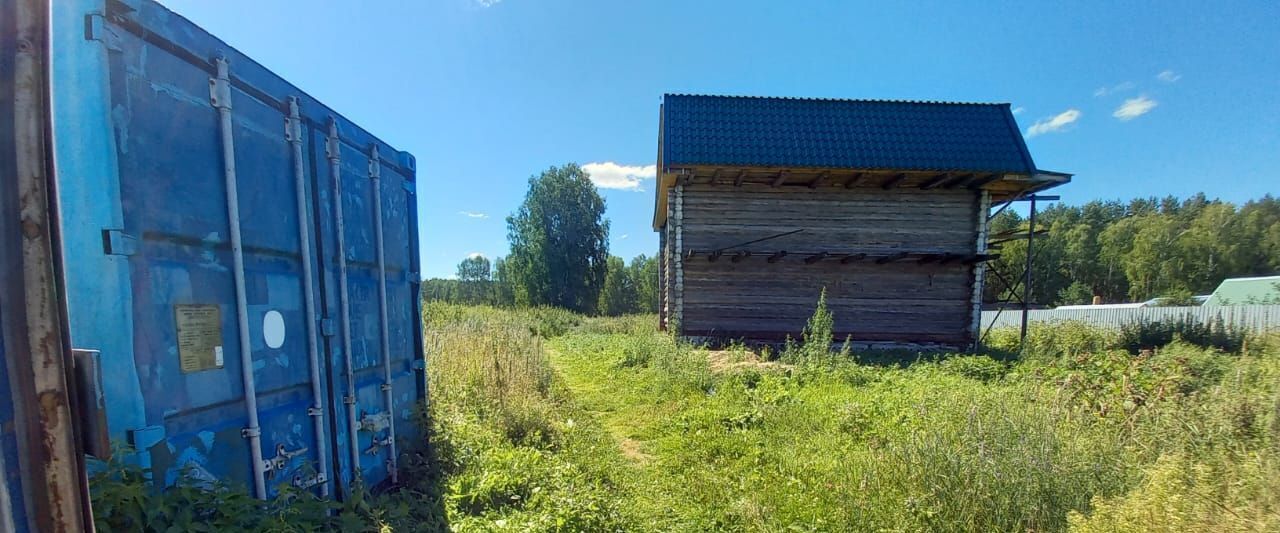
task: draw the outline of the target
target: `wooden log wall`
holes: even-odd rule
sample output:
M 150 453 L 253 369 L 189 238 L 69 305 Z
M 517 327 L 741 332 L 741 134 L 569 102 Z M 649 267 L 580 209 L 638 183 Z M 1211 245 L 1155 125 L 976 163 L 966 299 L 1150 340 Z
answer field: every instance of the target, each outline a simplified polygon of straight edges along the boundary
M 799 336 L 825 286 L 837 336 L 863 342 L 968 344 L 972 335 L 971 299 L 976 280 L 974 264 L 959 261 L 919 260 L 920 254 L 951 254 L 968 257 L 977 252 L 977 216 L 982 202 L 972 190 L 868 189 L 813 189 L 805 187 L 736 186 L 683 184 L 678 217 L 668 220 L 668 228 L 677 223 L 682 231 L 682 293 L 667 296 L 682 301 L 679 324 L 682 335 L 773 340 Z M 738 248 L 736 244 L 793 231 L 799 232 Z M 841 261 L 851 254 L 867 253 L 867 258 Z M 731 260 L 738 251 L 753 252 L 750 257 Z M 669 234 L 666 252 L 681 253 L 672 249 Z

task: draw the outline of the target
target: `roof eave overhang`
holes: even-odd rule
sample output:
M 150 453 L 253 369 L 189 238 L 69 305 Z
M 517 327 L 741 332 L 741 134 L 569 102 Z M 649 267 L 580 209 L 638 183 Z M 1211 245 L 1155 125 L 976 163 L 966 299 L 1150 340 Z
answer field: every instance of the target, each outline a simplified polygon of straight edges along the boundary
M 732 177 L 742 172 L 752 175 L 748 182 L 757 187 L 762 178 L 778 186 L 815 185 L 836 186 L 847 185 L 854 176 L 864 175 L 868 178 L 858 185 L 872 187 L 886 185 L 891 181 L 893 187 L 908 188 L 963 188 L 988 191 L 993 202 L 1009 201 L 1071 182 L 1072 174 L 1052 171 L 1014 172 L 955 169 L 951 170 L 820 168 L 796 167 L 718 165 L 698 164 L 663 166 L 660 153 L 655 196 L 656 196 L 653 226 L 654 230 L 661 230 L 666 222 L 668 193 L 682 178 L 694 184 L 720 175 L 719 182 L 733 188 Z M 959 178 L 970 175 L 971 181 L 941 184 L 941 180 L 948 176 Z M 772 177 L 786 173 L 789 177 L 779 180 Z

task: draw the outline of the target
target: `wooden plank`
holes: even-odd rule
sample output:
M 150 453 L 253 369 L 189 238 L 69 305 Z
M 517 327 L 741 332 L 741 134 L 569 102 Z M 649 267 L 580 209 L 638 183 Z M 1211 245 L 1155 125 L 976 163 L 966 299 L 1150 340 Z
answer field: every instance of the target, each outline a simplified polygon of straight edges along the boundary
M 770 185 L 773 187 L 778 187 L 782 185 L 786 180 L 788 176 L 788 172 L 786 170 L 778 172 L 777 176 Z
M 894 254 L 876 259 L 876 264 L 884 264 L 903 259 L 909 255 L 905 252 L 900 252 Z
M 827 252 L 819 252 L 808 257 L 803 260 L 807 264 L 812 264 L 822 260 L 827 256 Z
M 768 257 L 767 261 L 770 263 L 775 263 L 781 260 L 787 255 L 787 251 L 778 251 Z
M 851 189 L 861 182 L 862 182 L 865 176 L 865 173 L 856 172 L 845 182 L 844 187 L 847 189 Z
M 746 176 L 746 170 L 740 170 L 737 175 L 734 181 L 734 187 L 740 187 L 742 186 Z
M 751 252 L 747 251 L 740 251 L 736 253 L 731 257 L 731 262 L 736 263 L 741 262 L 742 260 L 751 256 Z
M 856 253 L 854 254 L 849 254 L 841 259 L 841 264 L 848 264 L 857 261 L 859 261 L 867 257 L 867 253 Z

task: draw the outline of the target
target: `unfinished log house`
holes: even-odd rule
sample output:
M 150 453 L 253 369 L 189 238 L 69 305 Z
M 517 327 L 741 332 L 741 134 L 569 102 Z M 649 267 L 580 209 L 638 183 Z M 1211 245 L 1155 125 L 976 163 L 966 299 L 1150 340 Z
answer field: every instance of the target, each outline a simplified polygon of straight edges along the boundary
M 774 342 L 799 336 L 825 287 L 837 339 L 851 338 L 857 345 L 964 348 L 973 344 L 978 336 L 985 262 L 997 257 L 987 249 L 986 223 L 991 206 L 1068 182 L 1071 175 L 1037 170 L 1008 104 L 986 104 L 676 95 L 665 95 L 660 110 L 658 179 L 653 226 L 660 234 L 660 325 L 688 338 Z

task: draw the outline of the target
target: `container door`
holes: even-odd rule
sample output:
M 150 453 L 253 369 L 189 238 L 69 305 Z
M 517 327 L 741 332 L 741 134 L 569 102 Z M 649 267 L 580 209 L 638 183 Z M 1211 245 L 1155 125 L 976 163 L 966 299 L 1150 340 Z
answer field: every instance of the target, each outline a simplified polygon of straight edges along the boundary
M 375 153 L 376 143 L 357 142 L 348 124 L 338 119 L 329 133 L 317 132 L 312 140 L 317 161 L 323 161 L 319 190 L 325 308 L 332 335 L 326 337 L 333 396 L 336 443 L 344 452 L 335 454 L 344 486 L 360 482 L 369 487 L 395 480 L 398 457 L 420 437 L 413 412 L 424 392 L 422 380 L 416 211 L 412 159 L 406 154 L 394 154 L 395 160 L 382 158 L 387 152 Z M 381 214 L 381 239 L 376 221 Z
M 221 479 L 253 488 L 254 482 L 245 375 L 255 387 L 262 457 L 268 496 L 285 484 L 307 487 L 318 484 L 317 436 L 311 416 L 323 416 L 323 410 L 313 410 L 307 336 L 304 293 L 318 294 L 318 286 L 303 286 L 301 251 L 298 226 L 313 221 L 299 218 L 295 197 L 294 157 L 285 132 L 287 105 L 239 82 L 224 88 L 230 100 L 230 130 L 238 198 L 229 198 L 220 113 L 213 104 L 216 64 L 153 37 L 173 32 L 162 24 L 190 24 L 180 18 L 138 17 L 140 28 L 122 28 L 98 17 L 90 22 L 108 51 L 111 114 L 114 127 L 122 225 L 102 229 L 105 253 L 128 259 L 132 316 L 132 354 L 103 353 L 103 357 L 133 357 L 146 425 L 127 429 L 129 440 L 143 451 L 158 480 L 173 484 L 184 472 L 198 479 Z M 245 317 L 241 323 L 238 310 L 228 202 L 236 202 L 243 250 Z M 246 334 L 250 353 L 242 359 L 241 336 Z M 230 63 L 230 78 L 237 79 L 237 62 Z

